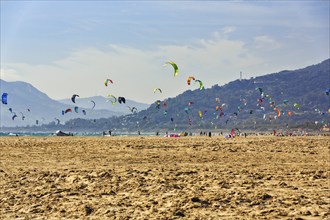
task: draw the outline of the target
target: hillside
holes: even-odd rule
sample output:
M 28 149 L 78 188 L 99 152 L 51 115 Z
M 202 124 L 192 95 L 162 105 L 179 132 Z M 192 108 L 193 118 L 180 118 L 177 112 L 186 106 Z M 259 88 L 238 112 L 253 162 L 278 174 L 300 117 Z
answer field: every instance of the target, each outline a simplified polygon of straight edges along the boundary
M 215 85 L 211 88 L 202 90 L 188 90 L 174 98 L 163 100 L 160 104 L 158 109 L 156 102 L 147 109 L 138 113 L 115 118 L 96 120 L 90 129 L 118 129 L 131 131 L 138 130 L 168 130 L 213 129 L 230 128 L 234 127 L 254 129 L 259 128 L 259 129 L 292 127 L 303 124 L 313 127 L 328 123 L 330 114 L 327 113 L 330 106 L 330 96 L 326 95 L 325 90 L 330 87 L 330 58 L 318 64 L 295 70 L 287 70 L 254 78 L 234 81 L 222 86 Z M 74 124 L 75 128 L 79 129 L 85 122 L 80 120 L 73 120 L 68 122 L 68 126 Z M 220 109 L 216 110 L 216 106 L 223 106 L 222 111 Z M 258 88 L 262 88 L 263 94 L 261 94 Z M 199 114 L 200 110 L 203 113 L 201 118 Z M 258 98 L 264 102 L 261 104 Z M 164 101 L 167 103 L 165 108 Z M 189 105 L 190 101 L 194 104 Z
M 37 119 L 39 124 L 47 124 L 55 121 L 56 117 L 63 123 L 68 120 L 79 117 L 87 119 L 92 119 L 106 117 L 117 116 L 122 115 L 122 113 L 108 110 L 96 110 L 91 111 L 90 108 L 85 108 L 79 107 L 78 113 L 75 112 L 62 115 L 62 110 L 65 110 L 69 108 L 74 108 L 73 103 L 64 104 L 52 99 L 28 83 L 17 81 L 19 82 L 8 82 L 0 79 L 1 91 L 0 89 L 1 94 L 5 92 L 8 93 L 8 105 L 1 104 L 1 114 L 0 127 L 11 127 L 31 125 L 35 125 Z M 15 112 L 17 116 L 13 121 L 12 118 Z M 83 108 L 86 111 L 86 116 L 82 112 Z M 12 112 L 9 111 L 11 107 Z M 22 120 L 24 115 L 24 120 Z
M 117 117 L 103 118 L 96 120 L 86 120 L 82 117 L 73 119 L 66 122 L 61 128 L 73 131 L 91 131 L 114 130 L 129 131 L 134 132 L 138 130 L 150 131 L 165 130 L 185 130 L 220 129 L 236 128 L 245 129 L 260 129 L 289 128 L 301 125 L 309 127 L 321 126 L 330 122 L 330 114 L 327 112 L 330 107 L 330 96 L 325 93 L 326 89 L 330 87 L 330 58 L 318 64 L 309 66 L 298 70 L 287 70 L 249 79 L 237 80 L 221 86 L 215 85 L 211 88 L 201 90 L 197 89 L 192 91 L 188 90 L 178 96 L 164 100 L 157 104 L 156 102 L 146 109 L 133 114 Z M 47 126 L 48 130 L 59 128 L 56 126 Z

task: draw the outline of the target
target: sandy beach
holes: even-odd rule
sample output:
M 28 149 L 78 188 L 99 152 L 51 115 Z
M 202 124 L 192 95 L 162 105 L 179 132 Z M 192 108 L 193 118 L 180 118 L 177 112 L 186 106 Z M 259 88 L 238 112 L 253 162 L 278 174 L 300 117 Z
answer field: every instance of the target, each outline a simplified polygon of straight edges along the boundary
M 255 137 L 250 136 L 230 139 L 222 137 L 187 137 L 175 138 L 153 137 L 0 137 L 0 219 L 180 219 L 330 219 L 330 137 L 321 136 L 313 137 L 279 137 L 263 136 Z

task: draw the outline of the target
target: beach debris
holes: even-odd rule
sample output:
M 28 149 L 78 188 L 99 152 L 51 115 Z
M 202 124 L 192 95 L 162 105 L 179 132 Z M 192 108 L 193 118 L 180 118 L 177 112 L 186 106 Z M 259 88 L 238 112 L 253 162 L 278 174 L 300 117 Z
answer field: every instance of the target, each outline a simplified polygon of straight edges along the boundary
M 94 210 L 88 203 L 86 206 L 85 204 L 85 212 L 86 216 L 90 215 Z
M 177 210 L 174 212 L 174 216 L 183 217 L 185 217 L 185 215 L 183 211 L 181 210 Z
M 272 196 L 266 193 L 262 195 L 262 200 L 267 200 L 272 198 Z
M 198 197 L 194 197 L 190 200 L 193 202 L 201 202 L 201 201 Z

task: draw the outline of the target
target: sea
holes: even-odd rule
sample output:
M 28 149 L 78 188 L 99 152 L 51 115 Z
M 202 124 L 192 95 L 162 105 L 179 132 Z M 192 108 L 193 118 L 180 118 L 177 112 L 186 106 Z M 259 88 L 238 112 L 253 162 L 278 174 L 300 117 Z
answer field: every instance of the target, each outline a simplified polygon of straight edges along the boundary
M 48 132 L 0 132 L 0 137 L 17 136 L 24 136 L 29 137 L 27 136 L 36 137 L 47 137 L 56 136 L 55 131 L 54 133 Z M 137 136 L 135 137 L 142 136 L 157 136 L 156 133 L 142 133 L 141 131 L 140 135 L 137 133 L 112 133 L 111 137 L 112 136 L 119 136 L 123 137 L 128 136 L 126 137 L 133 136 L 131 137 Z M 103 136 L 103 132 L 70 132 L 74 135 L 72 136 L 93 136 L 97 137 L 98 136 L 102 137 Z M 159 133 L 158 136 L 161 136 L 165 134 Z

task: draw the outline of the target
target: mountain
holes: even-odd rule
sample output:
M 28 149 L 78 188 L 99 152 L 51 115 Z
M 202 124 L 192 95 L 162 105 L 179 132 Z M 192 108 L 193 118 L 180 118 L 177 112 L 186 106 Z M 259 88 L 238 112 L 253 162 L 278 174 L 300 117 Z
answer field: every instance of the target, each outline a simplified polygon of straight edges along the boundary
M 31 125 L 35 125 L 37 119 L 39 124 L 47 124 L 54 121 L 56 117 L 63 123 L 68 120 L 79 117 L 89 119 L 124 115 L 122 114 L 124 113 L 107 110 L 95 110 L 91 111 L 91 107 L 85 107 L 86 115 L 82 114 L 82 108 L 78 109 L 78 113 L 74 112 L 62 115 L 62 110 L 65 110 L 69 108 L 73 109 L 75 107 L 70 103 L 64 104 L 51 98 L 28 83 L 19 81 L 15 82 L 8 82 L 0 79 L 1 93 L 8 93 L 8 105 L 1 104 L 1 114 L 0 127 L 11 127 Z M 15 112 L 17 116 L 13 121 L 12 118 Z M 13 113 L 9 112 L 9 108 L 12 108 Z M 25 116 L 24 120 L 21 119 Z
M 236 80 L 222 86 L 215 85 L 211 88 L 200 90 L 188 90 L 176 97 L 163 100 L 159 105 L 155 103 L 145 110 L 140 110 L 136 113 L 117 117 L 106 117 L 96 120 L 87 120 L 82 117 L 69 120 L 60 128 L 72 131 L 90 131 L 117 130 L 134 132 L 138 130 L 144 131 L 175 130 L 229 129 L 233 128 L 246 129 L 284 129 L 298 126 L 313 128 L 322 126 L 330 123 L 330 115 L 327 111 L 330 107 L 330 96 L 325 94 L 326 89 L 330 87 L 330 58 L 318 64 L 295 70 L 288 70 L 248 79 Z M 58 126 L 46 126 L 51 130 L 57 130 Z M 90 105 L 89 100 L 80 104 Z M 38 94 L 44 98 L 48 96 L 44 94 Z M 57 114 L 63 107 L 56 109 Z M 43 102 L 39 100 L 33 106 Z M 29 95 L 24 99 L 31 100 Z M 29 90 L 26 87 L 23 91 Z
M 211 88 L 202 90 L 188 90 L 174 98 L 170 98 L 162 101 L 158 108 L 156 103 L 152 104 L 147 110 L 140 111 L 136 114 L 132 114 L 105 120 L 98 120 L 88 129 L 118 129 L 131 131 L 142 130 L 147 130 L 151 131 L 160 130 L 174 130 L 227 128 L 266 129 L 292 127 L 302 125 L 309 127 L 321 126 L 326 123 L 330 123 L 330 115 L 328 112 L 330 105 L 330 96 L 325 94 L 326 89 L 330 87 L 330 58 L 318 64 L 295 70 L 285 70 L 280 72 L 243 80 L 236 80 L 222 86 L 215 85 Z M 83 128 L 86 121 L 80 120 L 71 120 L 66 124 L 77 129 Z M 220 109 L 216 110 L 216 106 L 223 106 L 221 111 Z M 188 102 L 194 102 L 190 106 Z M 202 118 L 198 113 L 202 112 Z
M 94 109 L 103 110 L 110 110 L 116 112 L 117 112 L 123 115 L 131 113 L 128 107 L 128 106 L 137 108 L 139 111 L 147 109 L 150 105 L 148 104 L 141 103 L 126 99 L 126 100 L 125 104 L 120 104 L 118 103 L 114 105 L 111 104 L 107 98 L 100 96 L 93 96 L 95 97 L 81 98 L 76 97 L 76 104 L 83 108 L 90 108 L 94 105 L 91 101 L 95 101 L 95 105 Z M 64 104 L 70 104 L 72 103 L 71 99 L 64 99 L 62 100 L 57 100 L 60 102 Z

